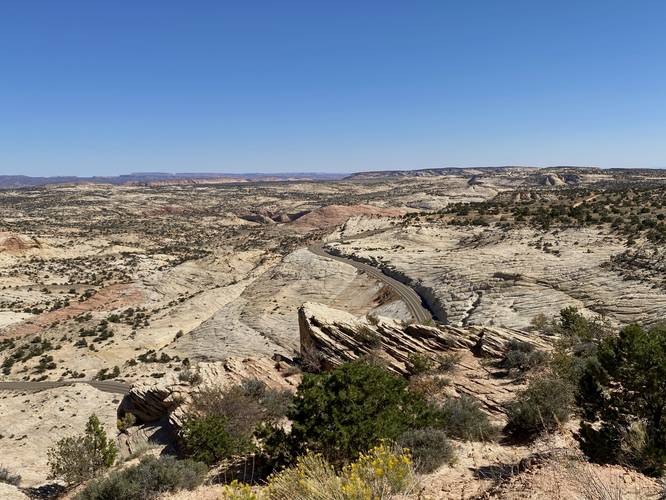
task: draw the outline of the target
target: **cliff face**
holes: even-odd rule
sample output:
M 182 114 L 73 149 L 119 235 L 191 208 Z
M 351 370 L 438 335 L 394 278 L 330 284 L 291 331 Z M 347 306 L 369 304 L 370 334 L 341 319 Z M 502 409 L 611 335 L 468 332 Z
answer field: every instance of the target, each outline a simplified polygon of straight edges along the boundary
M 281 371 L 285 364 L 266 358 L 229 358 L 225 362 L 199 363 L 195 372 L 200 381 L 194 386 L 173 376 L 151 383 L 136 384 L 122 400 L 118 409 L 118 417 L 122 418 L 129 413 L 133 414 L 140 423 L 155 423 L 161 421 L 179 427 L 190 395 L 203 387 L 229 387 L 237 384 L 244 379 L 257 379 L 263 381 L 269 387 L 284 389 L 294 389 L 300 380 L 296 377 L 291 377 Z
M 305 303 L 299 310 L 300 340 L 303 359 L 309 359 L 326 370 L 367 355 L 379 359 L 390 370 L 401 375 L 411 375 L 414 369 L 409 358 L 415 354 L 435 357 L 453 353 L 458 361 L 447 375 L 449 385 L 446 392 L 452 397 L 466 395 L 474 397 L 497 424 L 505 423 L 505 404 L 515 398 L 516 392 L 524 388 L 524 381 L 507 378 L 507 372 L 494 363 L 503 357 L 511 340 L 526 342 L 543 351 L 551 350 L 553 339 L 514 329 L 476 326 L 456 327 L 445 325 L 432 326 L 416 324 L 407 324 L 394 319 L 359 317 L 315 303 Z
M 407 324 L 395 319 L 359 317 L 317 303 L 305 303 L 299 309 L 299 321 L 301 354 L 306 356 L 315 352 L 324 366 L 330 368 L 372 353 L 383 358 L 390 370 L 403 375 L 410 375 L 409 356 L 415 353 L 434 355 L 453 350 L 467 350 L 480 357 L 501 358 L 505 352 L 509 341 L 517 340 L 529 343 L 538 349 L 549 350 L 552 346 L 549 338 L 514 329 L 479 326 L 456 327 L 448 325 L 431 326 L 418 324 Z

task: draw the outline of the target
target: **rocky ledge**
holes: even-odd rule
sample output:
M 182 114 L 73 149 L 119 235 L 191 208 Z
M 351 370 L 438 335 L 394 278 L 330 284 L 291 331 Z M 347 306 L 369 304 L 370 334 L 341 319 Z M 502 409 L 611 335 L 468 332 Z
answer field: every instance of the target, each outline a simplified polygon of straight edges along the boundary
M 372 354 L 381 356 L 391 371 L 404 375 L 410 375 L 410 358 L 414 353 L 433 355 L 457 349 L 469 350 L 478 357 L 501 358 L 507 350 L 508 343 L 512 340 L 526 342 L 541 350 L 551 350 L 552 338 L 514 329 L 482 326 L 457 327 L 439 324 L 428 325 L 409 323 L 382 317 L 357 317 L 343 311 L 336 310 L 321 304 L 307 302 L 299 308 L 299 321 L 301 353 L 305 358 L 315 353 L 325 367 L 330 368 Z

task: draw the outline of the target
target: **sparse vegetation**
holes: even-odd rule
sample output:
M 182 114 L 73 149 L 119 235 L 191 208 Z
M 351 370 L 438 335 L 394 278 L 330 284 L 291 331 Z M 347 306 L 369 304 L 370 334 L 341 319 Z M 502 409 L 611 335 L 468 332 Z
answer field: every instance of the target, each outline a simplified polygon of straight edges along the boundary
M 516 399 L 507 405 L 507 422 L 506 431 L 517 439 L 529 439 L 543 432 L 551 432 L 568 421 L 573 410 L 574 397 L 572 387 L 568 381 L 548 375 L 544 375 L 531 380 L 527 388 L 517 395 Z
M 453 447 L 444 430 L 432 428 L 424 429 L 412 429 L 407 431 L 400 436 L 397 441 L 398 445 L 405 449 L 409 449 L 416 469 L 419 473 L 430 473 L 437 469 L 442 465 L 452 463 L 455 459 L 455 455 Z
M 482 410 L 477 400 L 472 397 L 464 395 L 458 398 L 449 398 L 442 404 L 439 417 L 439 427 L 445 430 L 448 435 L 460 439 L 474 441 L 487 441 L 495 439 L 499 433 L 499 429 L 492 424 L 489 419 L 487 414 Z
M 141 460 L 139 464 L 117 471 L 112 472 L 109 476 L 96 480 L 91 483 L 74 498 L 78 500 L 149 500 L 158 498 L 161 494 L 183 490 L 191 490 L 202 484 L 208 467 L 200 463 L 189 460 L 178 460 L 169 456 L 158 458 L 147 456 Z
M 82 435 L 64 438 L 58 441 L 54 447 L 48 450 L 48 462 L 50 470 L 50 477 L 54 479 L 61 479 L 71 485 L 79 484 L 96 476 L 113 465 L 118 451 L 115 445 L 107 436 L 99 420 L 95 415 L 91 415 L 86 425 L 85 431 Z
M 500 367 L 511 370 L 527 371 L 541 366 L 545 366 L 548 360 L 548 355 L 543 351 L 536 349 L 534 345 L 530 343 L 512 339 L 508 345 L 508 349 L 500 363 Z
M 190 408 L 182 429 L 181 436 L 186 452 L 196 460 L 211 465 L 225 458 L 246 454 L 254 450 L 253 434 L 259 424 L 275 422 L 286 414 L 291 398 L 290 392 L 270 389 L 262 382 L 255 379 L 247 379 L 237 386 L 227 389 L 205 387 L 195 393 L 190 404 Z
M 658 326 L 647 330 L 635 325 L 624 328 L 618 335 L 606 338 L 600 345 L 596 359 L 587 365 L 580 380 L 578 402 L 584 416 L 580 431 L 581 448 L 595 461 L 628 464 L 647 474 L 662 475 L 666 464 L 666 327 Z
M 270 477 L 266 490 L 266 498 L 272 500 L 320 500 L 336 498 L 342 499 L 371 498 L 390 498 L 395 495 L 409 493 L 415 490 L 416 483 L 410 455 L 404 452 L 397 451 L 385 444 L 381 444 L 358 456 L 357 460 L 342 469 L 341 474 L 337 474 L 334 467 L 322 456 L 311 452 L 299 457 L 296 465 Z
M 291 438 L 294 445 L 303 450 L 308 449 L 321 453 L 334 462 L 353 460 L 359 453 L 372 447 L 383 439 L 395 439 L 408 429 L 416 427 L 427 427 L 435 417 L 433 411 L 422 398 L 408 391 L 406 381 L 377 366 L 357 362 L 344 365 L 331 372 L 317 375 L 306 374 L 297 392 L 293 406 L 288 415 L 293 422 Z

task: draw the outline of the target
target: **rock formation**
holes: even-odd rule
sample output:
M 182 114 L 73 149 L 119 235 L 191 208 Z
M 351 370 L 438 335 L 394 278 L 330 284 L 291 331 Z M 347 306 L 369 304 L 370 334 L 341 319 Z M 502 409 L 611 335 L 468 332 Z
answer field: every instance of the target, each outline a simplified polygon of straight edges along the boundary
M 314 303 L 305 303 L 299 310 L 299 326 L 302 356 L 315 352 L 325 367 L 333 367 L 378 351 L 390 370 L 403 375 L 410 374 L 409 356 L 415 353 L 434 355 L 455 349 L 466 349 L 481 357 L 501 358 L 506 350 L 509 341 L 516 340 L 532 344 L 535 348 L 545 350 L 552 349 L 548 338 L 513 329 L 478 326 L 458 327 L 443 325 L 432 326 L 417 324 L 410 324 L 389 318 L 373 317 L 359 318 L 345 312 Z
M 450 378 L 449 395 L 454 397 L 465 395 L 474 397 L 497 423 L 505 423 L 505 403 L 513 399 L 517 391 L 525 387 L 518 381 L 507 382 L 506 372 L 490 361 L 502 359 L 511 339 L 529 343 L 537 349 L 545 351 L 552 349 L 552 338 L 513 329 L 476 326 L 456 327 L 445 325 L 430 325 L 410 324 L 387 318 L 359 317 L 315 303 L 306 303 L 299 309 L 299 319 L 302 356 L 319 364 L 323 368 L 332 368 L 346 362 L 366 356 L 378 358 L 393 372 L 403 375 L 411 375 L 413 368 L 410 359 L 415 353 L 434 357 L 453 352 L 458 358 L 457 366 L 446 376 Z
M 29 237 L 9 232 L 0 232 L 0 252 L 4 251 L 11 252 L 19 252 L 27 250 L 31 248 L 39 248 L 40 244 L 35 240 Z
M 282 361 L 275 361 L 265 358 L 229 358 L 225 362 L 199 363 L 195 372 L 200 381 L 194 387 L 190 382 L 178 380 L 175 376 L 167 377 L 162 381 L 151 384 L 146 383 L 136 384 L 122 400 L 118 409 L 118 417 L 122 418 L 129 413 L 133 414 L 139 423 L 153 423 L 168 420 L 171 425 L 179 426 L 190 394 L 202 387 L 228 387 L 238 383 L 244 379 L 257 379 L 262 381 L 270 387 L 279 388 L 292 388 L 297 384 L 297 380 L 293 380 L 284 374 L 283 370 L 285 366 Z

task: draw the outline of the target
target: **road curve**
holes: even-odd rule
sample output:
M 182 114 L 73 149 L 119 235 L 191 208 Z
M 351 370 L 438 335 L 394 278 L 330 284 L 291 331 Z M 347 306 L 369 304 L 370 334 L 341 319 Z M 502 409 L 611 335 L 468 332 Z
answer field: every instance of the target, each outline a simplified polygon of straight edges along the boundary
M 28 391 L 33 392 L 60 387 L 78 384 L 87 384 L 103 392 L 118 394 L 127 394 L 131 386 L 123 382 L 113 381 L 77 380 L 63 380 L 61 381 L 22 381 L 0 382 L 0 391 Z
M 432 316 L 429 310 L 425 308 L 419 295 L 410 287 L 386 275 L 382 271 L 367 264 L 329 253 L 324 249 L 324 243 L 316 243 L 308 247 L 309 251 L 321 257 L 332 259 L 352 266 L 356 268 L 393 289 L 405 304 L 417 323 L 427 323 L 432 321 Z M 128 394 L 131 385 L 117 381 L 71 380 L 63 380 L 61 381 L 22 381 L 0 382 L 0 391 L 38 391 L 78 384 L 87 384 L 103 392 L 118 394 Z
M 433 319 L 429 310 L 424 307 L 420 296 L 410 287 L 388 276 L 378 269 L 364 263 L 329 253 L 324 249 L 324 243 L 317 243 L 308 247 L 309 251 L 319 256 L 339 261 L 352 266 L 362 271 L 393 289 L 399 296 L 407 306 L 414 319 L 418 323 L 428 323 Z

